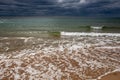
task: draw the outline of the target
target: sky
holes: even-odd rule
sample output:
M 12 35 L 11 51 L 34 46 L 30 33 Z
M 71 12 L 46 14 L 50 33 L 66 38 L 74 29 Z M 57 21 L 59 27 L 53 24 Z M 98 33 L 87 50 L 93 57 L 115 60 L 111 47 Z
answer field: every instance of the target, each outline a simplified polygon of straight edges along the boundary
M 91 17 L 120 17 L 120 0 L 0 0 L 0 16 L 74 16 Z

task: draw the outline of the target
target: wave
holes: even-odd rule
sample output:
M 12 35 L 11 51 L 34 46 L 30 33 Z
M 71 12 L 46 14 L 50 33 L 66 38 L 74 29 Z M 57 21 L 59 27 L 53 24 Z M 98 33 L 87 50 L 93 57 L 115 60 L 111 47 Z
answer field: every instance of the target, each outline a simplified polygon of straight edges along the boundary
M 98 33 L 90 32 L 92 33 L 79 32 L 61 32 L 61 36 L 120 36 L 120 33 Z

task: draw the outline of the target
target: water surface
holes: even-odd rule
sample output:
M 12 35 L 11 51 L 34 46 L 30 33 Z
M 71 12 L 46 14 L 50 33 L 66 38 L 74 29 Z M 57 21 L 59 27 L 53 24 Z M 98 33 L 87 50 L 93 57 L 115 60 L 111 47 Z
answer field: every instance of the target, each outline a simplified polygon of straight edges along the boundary
M 0 18 L 0 36 L 34 36 L 36 35 L 37 37 L 39 33 L 39 36 L 44 36 L 40 34 L 45 34 L 46 37 L 46 33 L 44 32 L 58 32 L 64 31 L 75 32 L 96 32 L 113 33 L 119 33 L 120 31 L 120 18 L 88 18 L 72 17 L 20 17 L 22 18 L 18 17 L 13 17 L 9 18 Z M 103 26 L 105 27 L 101 30 L 94 30 L 89 27 L 91 26 Z M 48 34 L 50 33 L 47 33 Z

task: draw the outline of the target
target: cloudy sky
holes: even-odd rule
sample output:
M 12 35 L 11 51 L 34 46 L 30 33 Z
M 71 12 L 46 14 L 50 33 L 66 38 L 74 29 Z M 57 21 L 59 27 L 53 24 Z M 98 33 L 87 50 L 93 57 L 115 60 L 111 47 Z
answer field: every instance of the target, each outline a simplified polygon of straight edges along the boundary
M 101 17 L 99 16 L 105 17 L 103 16 L 110 17 L 120 17 L 120 0 L 0 0 L 0 16 L 90 16 L 97 17 L 95 16 Z

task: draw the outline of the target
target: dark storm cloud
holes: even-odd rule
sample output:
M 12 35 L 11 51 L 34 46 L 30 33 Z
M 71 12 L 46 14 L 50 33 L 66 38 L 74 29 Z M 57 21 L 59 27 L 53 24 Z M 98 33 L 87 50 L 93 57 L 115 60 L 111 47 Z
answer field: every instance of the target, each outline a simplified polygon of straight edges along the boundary
M 115 16 L 120 17 L 120 0 L 0 0 L 0 16 L 109 16 L 107 17 L 111 16 Z

